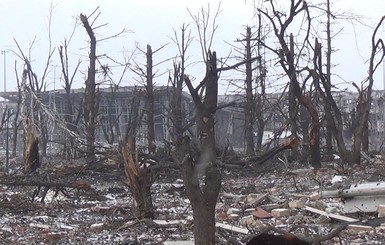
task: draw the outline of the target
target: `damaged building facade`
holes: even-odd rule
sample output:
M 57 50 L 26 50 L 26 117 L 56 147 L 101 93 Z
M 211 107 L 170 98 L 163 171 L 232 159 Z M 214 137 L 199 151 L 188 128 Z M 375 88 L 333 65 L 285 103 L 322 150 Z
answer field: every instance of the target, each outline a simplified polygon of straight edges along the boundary
M 138 86 L 130 86 L 115 88 L 100 88 L 97 94 L 99 106 L 96 133 L 96 142 L 117 145 L 124 140 L 124 136 L 135 130 L 136 138 L 138 145 L 146 145 L 147 135 L 147 129 L 145 107 L 146 99 L 145 88 Z M 85 132 L 82 112 L 84 89 L 80 88 L 71 90 L 71 98 L 73 109 L 73 115 L 67 115 L 68 97 L 64 90 L 55 90 L 43 92 L 39 96 L 41 103 L 57 118 L 53 120 L 47 120 L 48 140 L 48 150 L 56 151 L 64 141 L 65 133 L 58 121 L 63 120 L 65 116 L 71 116 L 71 120 L 75 122 L 80 136 L 84 137 L 81 132 Z M 217 145 L 222 146 L 230 144 L 235 150 L 243 151 L 245 134 L 244 129 L 244 95 L 219 95 L 218 104 L 220 108 L 216 113 L 216 129 Z M 173 142 L 175 137 L 172 115 L 175 96 L 175 89 L 167 86 L 155 86 L 154 91 L 154 122 L 156 143 Z M 288 118 L 288 110 L 287 99 L 280 93 L 266 94 L 262 117 L 265 121 L 263 137 L 263 143 L 272 138 L 275 132 L 287 130 Z M 385 92 L 381 91 L 373 91 L 372 107 L 369 120 L 370 150 L 380 151 L 384 141 L 385 113 Z M 352 140 L 352 128 L 355 123 L 351 119 L 354 112 L 356 93 L 345 91 L 341 92 L 335 92 L 334 96 L 343 116 L 345 122 L 344 129 L 344 136 L 348 145 Z M 19 100 L 19 92 L 2 92 L 0 96 L 5 99 L 1 102 L 1 116 L 7 107 L 12 113 L 8 124 L 4 125 L 0 137 L 4 149 L 6 138 L 5 132 L 8 128 L 8 141 L 11 141 L 14 126 L 12 122 Z M 182 106 L 184 125 L 190 124 L 194 119 L 194 106 L 191 97 L 188 93 L 182 92 Z M 22 126 L 18 122 L 18 151 L 23 148 L 22 130 Z M 320 118 L 324 114 L 320 112 Z M 195 133 L 194 129 L 189 133 Z

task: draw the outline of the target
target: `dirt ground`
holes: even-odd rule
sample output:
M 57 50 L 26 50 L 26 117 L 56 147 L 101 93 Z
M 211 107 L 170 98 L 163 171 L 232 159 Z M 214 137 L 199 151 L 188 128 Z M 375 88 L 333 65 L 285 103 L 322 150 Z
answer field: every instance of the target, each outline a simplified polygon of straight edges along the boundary
M 41 203 L 42 189 L 32 203 L 32 196 L 37 187 L 0 185 L 1 196 L 0 201 L 0 244 L 163 244 L 167 241 L 192 240 L 192 211 L 177 169 L 171 168 L 162 171 L 152 189 L 154 206 L 156 210 L 156 220 L 138 220 L 135 216 L 135 203 L 125 181 L 124 171 L 116 165 L 100 165 L 97 170 L 91 170 L 81 163 L 52 162 L 46 165 L 43 175 L 47 181 L 69 182 L 82 181 L 91 184 L 92 190 L 77 190 L 69 188 L 60 189 L 52 188 Z M 315 200 L 311 198 L 317 193 L 321 185 L 325 187 L 331 186 L 334 175 L 343 176 L 348 183 L 385 181 L 385 162 L 379 157 L 358 167 L 341 166 L 338 162 L 326 164 L 324 168 L 316 171 L 307 166 L 292 163 L 286 167 L 281 162 L 267 163 L 262 166 L 248 166 L 236 169 L 222 169 L 222 188 L 217 207 L 217 223 L 229 225 L 243 230 L 218 228 L 218 244 L 227 244 L 230 239 L 242 245 L 250 234 L 243 234 L 242 231 L 259 232 L 268 224 L 279 229 L 310 237 L 327 233 L 341 221 L 309 212 L 302 208 L 290 208 L 290 201 L 302 200 L 308 205 L 318 209 L 338 213 L 343 205 L 341 198 L 334 198 Z M 338 236 L 322 244 L 385 244 L 384 227 L 378 226 L 363 230 L 344 230 Z M 289 210 L 289 214 L 280 217 L 270 216 L 261 218 L 255 211 L 257 207 L 270 214 L 274 209 L 284 208 Z M 362 220 L 375 218 L 377 214 L 359 213 L 347 216 Z M 13 161 L 11 176 L 22 174 L 17 162 Z M 257 202 L 254 197 L 264 196 Z

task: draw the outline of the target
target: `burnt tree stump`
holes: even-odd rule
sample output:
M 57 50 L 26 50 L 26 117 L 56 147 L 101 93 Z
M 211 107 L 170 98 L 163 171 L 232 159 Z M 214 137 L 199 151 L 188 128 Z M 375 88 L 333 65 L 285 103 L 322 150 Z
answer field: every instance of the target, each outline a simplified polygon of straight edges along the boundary
M 138 219 L 147 218 L 154 219 L 154 209 L 152 201 L 151 192 L 151 187 L 155 180 L 157 175 L 153 168 L 141 167 L 138 162 L 137 155 L 135 151 L 134 140 L 133 138 L 129 138 L 127 144 L 122 150 L 122 156 L 123 154 L 125 173 L 128 181 L 127 183 L 129 186 L 137 204 L 138 214 Z

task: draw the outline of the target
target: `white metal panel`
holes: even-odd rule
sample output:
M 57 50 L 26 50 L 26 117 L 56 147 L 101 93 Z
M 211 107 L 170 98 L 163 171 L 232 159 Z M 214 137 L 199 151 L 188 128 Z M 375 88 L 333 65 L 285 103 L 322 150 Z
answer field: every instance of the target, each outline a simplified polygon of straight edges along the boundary
M 345 204 L 343 210 L 344 213 L 368 212 L 377 212 L 377 206 L 381 204 L 385 204 L 385 196 L 355 196 L 357 197 L 347 199 L 345 200 Z

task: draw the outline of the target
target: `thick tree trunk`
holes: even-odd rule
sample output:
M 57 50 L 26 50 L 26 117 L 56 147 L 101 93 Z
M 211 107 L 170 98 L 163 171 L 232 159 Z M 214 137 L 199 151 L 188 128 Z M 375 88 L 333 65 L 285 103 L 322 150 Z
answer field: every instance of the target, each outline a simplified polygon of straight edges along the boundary
M 203 102 L 198 94 L 198 90 L 193 87 L 191 82 L 186 75 L 185 81 L 195 104 L 197 108 L 197 115 L 196 119 L 197 129 L 199 155 L 198 160 L 194 162 L 190 147 L 190 141 L 187 136 L 183 137 L 176 145 L 175 159 L 181 165 L 183 177 L 187 194 L 192 206 L 194 219 L 194 236 L 196 245 L 212 245 L 216 244 L 215 237 L 215 208 L 221 185 L 221 177 L 219 169 L 216 163 L 216 153 L 215 130 L 214 116 L 217 108 L 218 84 L 218 73 L 216 63 L 217 61 L 215 52 L 209 52 L 206 68 L 206 76 L 199 86 L 206 86 L 206 91 Z
M 216 165 L 211 163 L 209 167 L 205 170 L 204 183 L 201 185 L 197 175 L 195 166 L 200 163 L 193 162 L 191 151 L 190 140 L 187 135 L 178 141 L 175 155 L 176 161 L 180 164 L 187 194 L 192 206 L 194 222 L 194 236 L 196 245 L 212 245 L 216 244 L 215 235 L 215 208 L 221 185 L 221 177 L 219 169 Z M 200 158 L 205 157 L 205 152 L 201 152 Z M 206 161 L 210 161 L 210 159 L 206 159 Z M 211 153 L 206 155 L 212 155 Z

